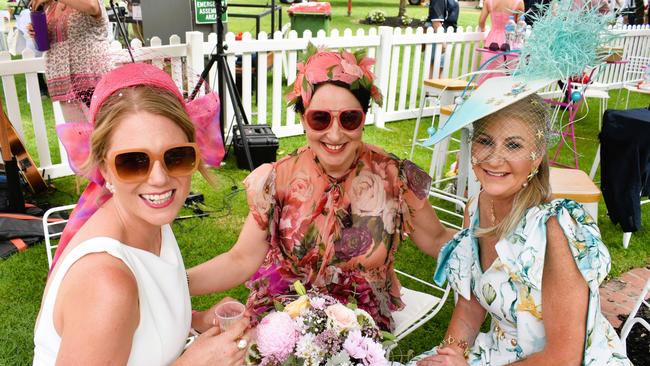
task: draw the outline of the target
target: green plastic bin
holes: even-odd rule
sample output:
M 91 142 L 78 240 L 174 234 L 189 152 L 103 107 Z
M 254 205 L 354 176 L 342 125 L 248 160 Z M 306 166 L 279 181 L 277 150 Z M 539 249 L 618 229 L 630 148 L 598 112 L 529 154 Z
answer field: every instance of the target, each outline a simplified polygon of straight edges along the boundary
M 310 2 L 308 3 L 304 3 L 292 5 L 288 10 L 291 23 L 291 29 L 296 31 L 299 37 L 302 37 L 304 31 L 309 29 L 314 37 L 318 31 L 322 29 L 329 34 L 331 14 L 331 10 L 330 3 L 326 2 Z

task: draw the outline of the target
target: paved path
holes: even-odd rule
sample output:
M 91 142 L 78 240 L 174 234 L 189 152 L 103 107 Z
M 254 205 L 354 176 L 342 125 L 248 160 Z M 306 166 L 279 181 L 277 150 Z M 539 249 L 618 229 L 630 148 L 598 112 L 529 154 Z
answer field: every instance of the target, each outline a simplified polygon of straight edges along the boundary
M 618 328 L 622 322 L 617 315 L 629 315 L 644 286 L 650 275 L 650 264 L 644 268 L 637 268 L 625 273 L 619 277 L 608 281 L 602 285 L 600 289 L 601 301 L 601 307 L 604 314 L 614 327 Z

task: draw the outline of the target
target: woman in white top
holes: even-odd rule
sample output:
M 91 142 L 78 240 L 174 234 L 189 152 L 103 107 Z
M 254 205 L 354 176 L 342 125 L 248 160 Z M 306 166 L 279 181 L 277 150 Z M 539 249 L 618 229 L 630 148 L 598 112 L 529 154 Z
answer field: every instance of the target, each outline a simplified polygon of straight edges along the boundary
M 150 65 L 129 63 L 106 74 L 97 87 L 91 105 L 92 124 L 67 124 L 58 131 L 70 155 L 71 165 L 86 160 L 81 170 L 92 180 L 80 200 L 62 240 L 67 246 L 61 252 L 48 280 L 35 330 L 35 346 L 34 365 L 102 365 L 106 364 L 153 365 L 241 365 L 245 354 L 248 320 L 243 320 L 219 335 L 216 326 L 206 331 L 182 354 L 191 325 L 191 305 L 183 261 L 170 225 L 182 206 L 189 191 L 192 173 L 198 169 L 205 173 L 195 135 L 195 128 L 183 99 L 171 78 L 164 72 Z

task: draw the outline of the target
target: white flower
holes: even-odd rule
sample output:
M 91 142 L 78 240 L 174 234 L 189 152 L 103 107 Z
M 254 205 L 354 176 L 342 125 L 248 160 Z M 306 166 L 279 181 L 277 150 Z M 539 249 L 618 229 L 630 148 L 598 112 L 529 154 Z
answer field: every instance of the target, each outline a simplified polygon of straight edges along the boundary
M 325 365 L 326 366 L 353 366 L 353 364 L 348 353 L 344 350 L 342 350 L 337 354 L 330 358 Z
M 310 300 L 311 305 L 314 309 L 323 310 L 325 307 L 325 299 L 321 297 L 311 297 Z
M 295 355 L 305 360 L 305 366 L 315 366 L 319 365 L 323 358 L 323 350 L 315 344 L 315 335 L 311 333 L 307 333 L 299 339 L 296 348 Z

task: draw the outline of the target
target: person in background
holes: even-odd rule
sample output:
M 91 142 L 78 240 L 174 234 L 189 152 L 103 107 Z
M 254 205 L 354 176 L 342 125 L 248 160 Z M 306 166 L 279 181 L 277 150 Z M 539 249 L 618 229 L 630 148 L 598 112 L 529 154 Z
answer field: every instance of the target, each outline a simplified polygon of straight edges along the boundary
M 484 48 L 488 48 L 493 52 L 483 52 L 481 56 L 481 66 L 490 59 L 495 56 L 496 53 L 510 50 L 510 45 L 506 45 L 505 34 L 505 28 L 510 16 L 514 16 L 515 23 L 518 21 L 519 13 L 524 11 L 524 5 L 523 0 L 485 0 L 482 10 L 479 17 L 479 29 L 485 31 L 487 18 L 490 17 L 491 26 L 490 31 L 484 41 Z M 482 70 L 486 70 L 503 69 L 504 67 L 513 68 L 512 64 L 517 58 L 512 55 L 507 55 L 493 60 L 483 67 Z M 489 78 L 502 75 L 504 74 L 495 72 L 481 77 L 478 81 L 479 85 Z
M 94 87 L 104 74 L 112 69 L 113 64 L 109 55 L 108 29 L 108 18 L 102 0 L 31 0 L 29 6 L 32 11 L 43 8 L 46 13 L 50 48 L 45 54 L 46 65 L 45 74 L 51 100 L 60 102 L 65 122 L 81 122 L 89 120 L 87 114 Z M 33 28 L 30 23 L 30 29 L 33 37 Z
M 442 26 L 444 21 L 447 16 L 447 8 L 448 0 L 431 0 L 429 1 L 427 22 L 431 23 L 431 26 L 436 30 L 441 26 Z
M 443 22 L 443 26 L 445 30 L 452 27 L 455 33 L 458 26 L 458 21 L 460 9 L 459 5 L 457 0 L 446 0 L 446 14 Z
M 82 195 L 63 232 L 46 287 L 34 332 L 34 365 L 198 365 L 242 366 L 249 335 L 246 331 L 248 319 L 240 321 L 221 334 L 213 315 L 209 325 L 195 324 L 202 333 L 183 354 L 193 321 L 186 274 L 182 256 L 170 225 L 183 205 L 189 191 L 193 173 L 198 170 L 212 183 L 202 159 L 222 140 L 198 134 L 203 118 L 190 115 L 194 109 L 187 105 L 171 77 L 155 66 L 137 63 L 124 65 L 106 74 L 97 85 L 90 107 L 90 122 L 59 124 L 57 129 L 68 154 L 72 169 L 90 178 L 91 182 Z M 207 108 L 197 113 L 211 120 L 218 120 Z
M 536 19 L 538 19 L 543 15 L 542 10 L 544 9 L 539 7 L 548 4 L 552 1 L 550 0 L 524 0 L 525 15 L 524 20 L 528 25 L 533 26 Z
M 24 39 L 23 44 L 21 48 L 18 48 L 14 51 L 18 54 L 22 53 L 22 48 L 25 47 L 31 49 L 34 53 L 35 57 L 42 57 L 43 53 L 36 49 L 35 43 L 32 37 L 28 34 L 30 34 L 29 24 L 31 23 L 30 13 L 32 12 L 28 9 L 23 9 L 20 14 L 16 17 L 16 21 L 15 25 L 20 33 L 21 39 Z M 38 80 L 41 97 L 48 97 L 49 95 L 46 82 L 43 73 L 38 73 Z
M 429 255 L 436 254 L 441 245 L 452 237 L 454 231 L 444 228 L 428 200 L 431 177 L 412 162 L 397 157 L 362 141 L 365 118 L 371 100 L 381 105 L 381 93 L 373 84 L 374 76 L 370 69 L 374 61 L 360 53 L 318 51 L 311 45 L 306 61 L 298 66 L 299 73 L 287 98 L 300 116 L 308 145 L 278 161 L 258 167 L 245 180 L 250 211 L 237 242 L 229 251 L 189 270 L 190 292 L 195 295 L 217 292 L 237 286 L 247 280 L 251 291 L 247 305 L 258 318 L 274 307 L 274 302 L 286 300 L 294 294 L 289 285 L 300 280 L 306 287 L 334 297 L 344 303 L 353 302 L 372 316 L 381 329 L 392 330 L 396 326 L 391 313 L 403 308 L 399 281 L 394 270 L 395 252 L 408 236 L 421 251 Z

